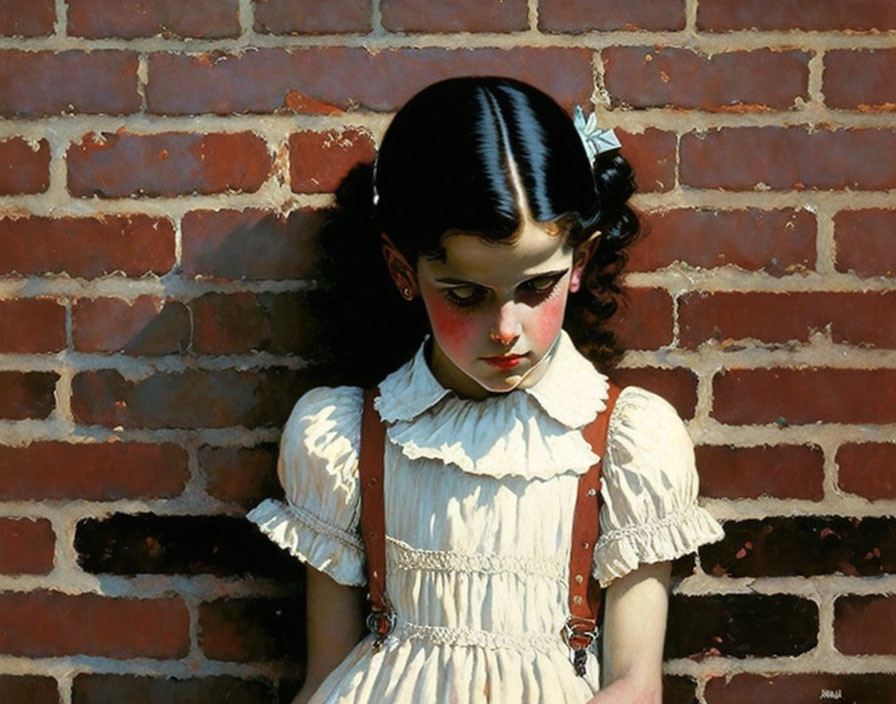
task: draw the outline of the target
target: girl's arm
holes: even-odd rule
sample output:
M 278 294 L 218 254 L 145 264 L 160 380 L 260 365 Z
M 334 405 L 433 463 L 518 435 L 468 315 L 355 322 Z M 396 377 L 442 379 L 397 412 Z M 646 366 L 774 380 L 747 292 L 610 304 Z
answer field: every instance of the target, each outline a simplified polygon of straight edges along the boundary
M 606 592 L 604 624 L 602 688 L 588 704 L 662 704 L 661 688 L 662 660 L 668 604 L 671 562 L 662 562 L 653 564 L 643 564 L 632 572 L 612 582 Z
M 365 634 L 363 589 L 341 585 L 320 571 L 307 566 L 306 591 L 307 664 L 305 682 L 292 704 L 305 704 L 332 670 L 336 668 Z

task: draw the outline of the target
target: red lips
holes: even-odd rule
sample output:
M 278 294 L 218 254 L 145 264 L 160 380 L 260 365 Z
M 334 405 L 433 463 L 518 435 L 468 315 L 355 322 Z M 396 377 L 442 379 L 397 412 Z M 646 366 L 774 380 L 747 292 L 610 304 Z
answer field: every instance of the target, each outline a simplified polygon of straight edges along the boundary
M 527 356 L 525 355 L 510 354 L 512 355 L 508 355 L 489 357 L 484 357 L 483 360 L 491 366 L 499 370 L 504 371 L 512 369 L 519 365 L 522 360 Z

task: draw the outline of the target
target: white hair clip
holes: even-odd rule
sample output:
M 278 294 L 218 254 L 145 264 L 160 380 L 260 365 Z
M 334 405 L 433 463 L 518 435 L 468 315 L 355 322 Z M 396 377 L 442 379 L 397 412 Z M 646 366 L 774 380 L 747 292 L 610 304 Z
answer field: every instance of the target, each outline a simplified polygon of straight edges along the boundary
M 612 129 L 603 129 L 598 127 L 596 113 L 592 112 L 586 121 L 582 108 L 577 104 L 573 107 L 574 115 L 574 125 L 583 143 L 590 162 L 593 163 L 597 155 L 604 152 L 621 148 L 621 144 Z

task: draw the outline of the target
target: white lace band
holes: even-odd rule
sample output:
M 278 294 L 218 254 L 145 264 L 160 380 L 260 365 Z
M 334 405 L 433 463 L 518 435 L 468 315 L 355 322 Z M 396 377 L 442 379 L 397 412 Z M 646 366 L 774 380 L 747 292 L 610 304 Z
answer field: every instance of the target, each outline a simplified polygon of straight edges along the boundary
M 455 647 L 476 647 L 490 649 L 505 649 L 517 651 L 534 650 L 542 652 L 555 652 L 559 650 L 565 650 L 566 646 L 559 633 L 551 634 L 533 632 L 525 633 L 509 633 L 485 631 L 468 628 L 455 628 L 423 625 L 406 622 L 402 622 L 395 633 L 400 639 L 425 640 L 435 645 L 445 645 Z

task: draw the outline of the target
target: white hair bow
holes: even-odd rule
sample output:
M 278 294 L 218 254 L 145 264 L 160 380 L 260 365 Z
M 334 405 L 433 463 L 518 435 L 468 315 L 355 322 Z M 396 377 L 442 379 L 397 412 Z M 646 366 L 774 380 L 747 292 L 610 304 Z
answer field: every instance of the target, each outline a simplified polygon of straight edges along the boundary
M 583 143 L 590 162 L 593 163 L 597 155 L 604 152 L 621 148 L 621 144 L 612 129 L 605 129 L 598 127 L 596 113 L 592 112 L 586 120 L 582 109 L 577 103 L 574 107 L 574 125 Z

